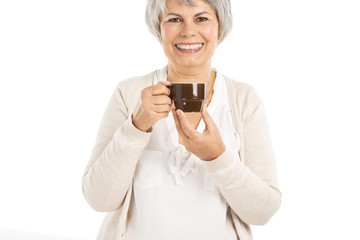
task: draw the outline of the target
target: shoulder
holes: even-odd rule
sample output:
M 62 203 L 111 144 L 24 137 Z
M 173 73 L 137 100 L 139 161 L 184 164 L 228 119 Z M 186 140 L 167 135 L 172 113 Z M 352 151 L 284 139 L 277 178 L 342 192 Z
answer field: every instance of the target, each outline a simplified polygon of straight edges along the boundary
M 262 101 L 259 95 L 253 86 L 247 83 L 237 81 L 229 77 L 225 76 L 224 77 L 226 81 L 229 93 L 232 97 L 237 99 L 238 100 L 258 101 Z
M 127 112 L 132 113 L 133 109 L 135 108 L 139 98 L 142 90 L 147 87 L 152 85 L 155 71 L 152 72 L 143 76 L 141 76 L 131 77 L 120 81 L 117 86 L 113 94 L 113 99 L 114 99 L 113 103 L 116 104 L 117 107 L 122 106 L 120 107 L 124 107 L 129 111 Z
M 237 81 L 231 78 L 224 76 L 227 84 L 229 98 L 232 107 L 235 112 L 240 115 L 243 122 L 250 118 L 249 117 L 255 113 L 258 114 L 263 114 L 264 110 L 263 102 L 260 96 L 252 85 L 242 82 Z
M 119 90 L 126 91 L 136 90 L 140 89 L 141 90 L 146 87 L 152 85 L 154 75 L 156 71 L 154 71 L 152 72 L 142 76 L 137 76 L 128 78 L 120 81 L 117 86 Z
M 115 92 L 122 97 L 125 101 L 127 100 L 132 101 L 137 99 L 141 93 L 142 90 L 147 87 L 152 85 L 153 81 L 154 75 L 156 71 L 152 72 L 142 76 L 137 76 L 128 78 L 120 81 L 117 86 Z

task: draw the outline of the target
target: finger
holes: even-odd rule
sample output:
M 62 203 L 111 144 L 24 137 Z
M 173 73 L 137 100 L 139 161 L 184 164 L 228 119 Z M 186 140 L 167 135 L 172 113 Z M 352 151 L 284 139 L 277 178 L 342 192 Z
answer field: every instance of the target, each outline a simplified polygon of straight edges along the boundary
M 185 116 L 184 112 L 179 109 L 175 111 L 176 112 L 178 116 L 182 129 L 186 135 L 190 138 L 193 138 L 197 136 L 197 134 L 199 134 L 189 123 L 187 120 L 186 116 Z
M 172 104 L 172 103 L 171 99 L 167 96 L 163 95 L 159 95 L 157 96 L 153 96 L 151 100 L 153 104 L 158 105 L 167 105 L 171 106 Z
M 188 139 L 188 137 L 183 130 L 178 116 L 175 109 L 173 109 L 172 112 L 175 124 L 177 130 L 179 135 L 183 140 Z
M 215 123 L 211 117 L 207 110 L 207 106 L 205 103 L 201 112 L 201 115 L 203 120 L 205 124 L 205 128 L 209 130 L 210 132 L 216 128 L 217 128 Z
M 153 116 L 152 115 L 152 119 L 154 122 L 155 123 L 164 118 L 167 118 L 169 113 L 170 112 L 159 112 L 161 113 L 156 112 L 152 112 Z
M 166 81 L 164 82 L 159 82 L 160 84 L 165 85 L 168 90 L 168 91 L 167 95 L 170 96 L 171 92 L 171 82 L 170 81 Z
M 157 84 L 152 86 L 152 94 L 153 96 L 162 95 L 167 95 L 167 97 L 170 93 L 170 89 L 167 87 L 166 82 L 161 82 Z
M 156 105 L 153 107 L 153 111 L 157 113 L 169 113 L 171 109 L 171 106 L 169 105 Z
M 165 118 L 167 118 L 169 113 L 170 112 L 164 112 L 162 113 L 158 113 L 159 117 L 159 120 Z
M 169 86 L 172 84 L 168 81 L 162 81 L 158 82 L 158 84 L 165 85 L 165 86 Z

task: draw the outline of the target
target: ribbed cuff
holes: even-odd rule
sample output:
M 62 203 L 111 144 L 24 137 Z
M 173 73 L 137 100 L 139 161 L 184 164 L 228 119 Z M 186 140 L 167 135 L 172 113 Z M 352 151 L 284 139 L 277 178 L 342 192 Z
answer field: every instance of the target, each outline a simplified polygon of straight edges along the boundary
M 232 167 L 235 165 L 238 158 L 229 150 L 226 149 L 219 157 L 211 161 L 204 161 L 203 163 L 206 171 L 210 172 L 211 173 L 219 173 L 223 171 L 227 171 L 225 170 Z
M 129 139 L 130 141 L 134 141 L 140 144 L 145 143 L 146 143 L 149 141 L 151 134 L 151 132 L 144 132 L 136 128 L 133 123 L 131 117 L 129 117 L 124 123 L 124 124 L 122 127 L 123 130 L 125 134 Z

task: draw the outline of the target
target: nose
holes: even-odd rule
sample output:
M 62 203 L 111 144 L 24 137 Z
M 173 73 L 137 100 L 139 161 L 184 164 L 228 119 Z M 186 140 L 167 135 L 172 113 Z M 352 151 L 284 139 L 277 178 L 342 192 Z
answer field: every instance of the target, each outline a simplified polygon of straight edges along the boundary
M 180 34 L 183 38 L 184 37 L 190 38 L 194 36 L 198 33 L 197 27 L 195 23 L 191 21 L 184 21 L 182 25 L 182 29 L 181 29 Z

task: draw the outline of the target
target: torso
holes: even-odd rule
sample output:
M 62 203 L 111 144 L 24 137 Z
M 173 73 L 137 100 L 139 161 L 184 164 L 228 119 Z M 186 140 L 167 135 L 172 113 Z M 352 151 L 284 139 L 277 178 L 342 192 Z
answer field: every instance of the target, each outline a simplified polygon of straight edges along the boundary
M 230 209 L 210 175 L 205 169 L 204 162 L 177 144 L 178 137 L 172 112 L 166 119 L 162 119 L 155 124 L 150 140 L 138 162 L 134 177 L 132 197 L 127 222 L 126 240 L 143 239 L 217 239 L 236 240 L 237 238 Z M 226 86 L 223 79 L 219 79 L 219 86 L 208 109 L 209 113 L 218 126 L 225 144 L 230 151 L 237 153 L 240 143 L 240 139 L 234 129 L 227 95 Z M 201 118 L 201 113 L 186 113 L 186 117 L 190 125 L 202 132 L 205 126 Z M 207 216 L 209 207 L 211 206 L 211 217 Z M 218 226 L 209 230 L 208 226 Z M 204 224 L 195 224 L 203 221 Z

